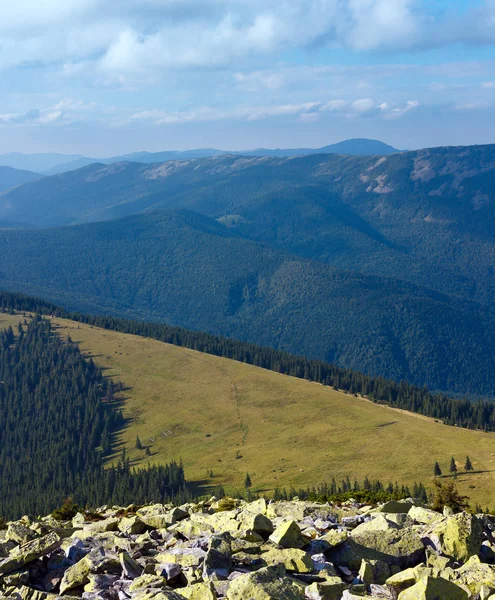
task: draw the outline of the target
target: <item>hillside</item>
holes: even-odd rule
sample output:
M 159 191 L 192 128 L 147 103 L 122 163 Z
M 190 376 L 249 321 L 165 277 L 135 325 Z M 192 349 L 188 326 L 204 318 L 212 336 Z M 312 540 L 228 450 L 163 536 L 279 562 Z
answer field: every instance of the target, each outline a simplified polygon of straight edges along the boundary
M 0 166 L 0 193 L 29 182 L 40 179 L 40 175 L 34 172 L 16 169 L 6 166 Z
M 0 284 L 6 289 L 40 295 L 74 309 L 161 321 L 274 347 L 397 380 L 405 379 L 435 389 L 494 395 L 493 378 L 486 375 L 495 372 L 493 320 L 489 312 L 478 305 L 390 279 L 383 279 L 340 271 L 321 263 L 302 260 L 240 238 L 213 220 L 187 212 L 165 212 L 82 226 L 30 231 L 4 231 L 0 237 Z
M 110 219 L 161 208 L 185 207 L 226 223 L 243 236 L 300 256 L 368 274 L 392 277 L 491 305 L 495 296 L 495 276 L 492 269 L 492 258 L 495 254 L 495 237 L 491 224 L 494 219 L 493 187 L 495 179 L 495 145 L 452 148 L 439 148 L 396 154 L 383 158 L 328 155 L 317 155 L 292 158 L 223 156 L 197 160 L 173 161 L 159 165 L 121 163 L 108 166 L 96 165 L 22 186 L 0 198 L 0 219 L 31 223 L 39 227 Z
M 400 483 L 431 482 L 434 462 L 438 460 L 446 474 L 451 456 L 455 456 L 461 470 L 467 454 L 473 460 L 476 473 L 458 476 L 459 488 L 476 502 L 493 504 L 492 490 L 495 483 L 495 435 L 446 426 L 425 417 L 377 405 L 323 386 L 230 360 L 136 336 L 114 332 L 61 319 L 53 319 L 55 330 L 64 339 L 68 335 L 105 370 L 105 374 L 124 384 L 124 416 L 133 420 L 120 436 L 131 458 L 141 464 L 158 464 L 182 458 L 188 480 L 203 486 L 225 485 L 239 489 L 243 486 L 245 474 L 249 471 L 256 491 L 270 491 L 275 487 L 312 486 L 335 477 L 338 482 L 348 475 L 361 481 L 366 476 L 388 482 L 391 477 Z M 144 446 L 150 445 L 151 457 L 134 448 L 137 434 Z

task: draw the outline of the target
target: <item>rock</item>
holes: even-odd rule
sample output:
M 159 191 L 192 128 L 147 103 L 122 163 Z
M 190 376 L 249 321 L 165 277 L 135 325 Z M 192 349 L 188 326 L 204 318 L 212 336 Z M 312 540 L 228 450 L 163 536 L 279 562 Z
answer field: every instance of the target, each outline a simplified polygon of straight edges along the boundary
M 455 584 L 443 578 L 434 578 L 430 576 L 426 576 L 411 587 L 401 592 L 398 597 L 399 600 L 468 600 L 469 596 L 467 592 Z
M 89 582 L 89 576 L 92 566 L 92 561 L 87 557 L 85 557 L 74 565 L 66 570 L 60 583 L 60 594 L 63 595 L 66 591 L 83 586 Z
M 262 568 L 253 573 L 242 575 L 236 578 L 230 585 L 227 592 L 227 600 L 304 600 L 305 595 L 304 591 L 305 587 L 296 580 L 286 576 L 283 566 Z
M 274 566 L 282 563 L 287 571 L 302 573 L 311 573 L 313 570 L 313 561 L 309 554 L 301 550 L 293 548 L 283 549 L 278 549 L 274 548 L 262 554 L 261 557 L 267 566 Z
M 385 582 L 388 588 L 394 592 L 394 596 L 396 596 L 403 590 L 412 586 L 425 574 L 431 574 L 431 570 L 426 568 L 425 564 L 421 564 L 416 567 L 407 569 L 396 574 L 390 576 Z
M 201 581 L 201 583 L 193 584 L 185 588 L 180 588 L 180 594 L 185 598 L 189 600 L 217 600 L 216 590 L 211 582 L 206 583 Z
M 491 594 L 495 592 L 495 567 L 481 562 L 478 556 L 472 556 L 465 564 L 458 569 L 452 571 L 448 579 L 461 586 L 468 588 L 473 596 L 480 593 L 483 586 L 491 590 Z
M 444 520 L 443 515 L 437 512 L 430 509 L 425 508 L 416 506 L 412 506 L 409 511 L 408 514 L 412 519 L 418 523 L 425 524 L 429 525 Z
M 264 514 L 245 511 L 238 516 L 241 528 L 252 531 L 263 536 L 267 536 L 274 532 L 274 528 L 272 522 Z
M 441 546 L 444 554 L 450 556 L 454 559 L 463 562 L 467 561 L 472 556 L 478 554 L 481 548 L 483 529 L 480 520 L 475 516 L 465 512 L 450 516 L 444 521 L 435 526 L 433 533 L 437 534 L 440 540 Z
M 118 524 L 118 529 L 123 532 L 131 535 L 140 534 L 147 530 L 147 526 L 137 515 L 132 517 L 128 517 L 122 518 Z
M 119 560 L 122 567 L 123 575 L 130 579 L 134 579 L 138 577 L 142 574 L 143 570 L 140 564 L 136 561 L 126 552 L 122 552 L 119 556 Z
M 328 581 L 323 583 L 315 582 L 305 588 L 305 596 L 310 600 L 340 600 L 344 591 L 348 586 L 337 577 L 335 577 L 333 581 Z
M 79 538 L 74 538 L 71 544 L 65 548 L 65 554 L 69 560 L 74 561 L 72 562 L 77 562 L 83 558 L 90 551 Z
M 23 544 L 28 542 L 32 540 L 38 536 L 33 530 L 26 526 L 19 523 L 9 523 L 7 530 L 6 539 L 11 540 L 19 544 Z
M 391 501 L 387 502 L 377 509 L 378 512 L 387 513 L 408 513 L 413 506 L 412 502 L 406 501 Z
M 112 587 L 112 586 L 117 580 L 117 575 L 101 574 L 93 574 L 91 573 L 88 575 L 89 581 L 84 587 L 85 592 L 92 592 L 100 590 L 106 590 Z
M 414 566 L 425 561 L 425 548 L 418 534 L 411 528 L 404 529 L 393 529 L 386 531 L 370 531 L 357 536 L 350 537 L 342 544 L 330 550 L 326 554 L 330 561 L 336 564 L 340 564 L 357 569 L 361 566 L 361 559 L 380 560 L 390 565 L 396 565 L 402 568 Z
M 165 578 L 157 575 L 151 574 L 144 574 L 140 576 L 135 578 L 129 587 L 129 591 L 132 593 L 141 590 L 150 588 L 155 589 L 159 589 L 165 586 L 166 582 Z
M 0 573 L 10 573 L 37 559 L 46 555 L 58 548 L 63 541 L 57 533 L 53 532 L 52 533 L 21 545 L 11 550 L 10 557 L 0 561 Z
M 158 562 L 165 563 L 176 563 L 183 567 L 196 567 L 203 563 L 206 553 L 205 551 L 200 548 L 172 548 L 166 552 L 159 554 L 155 557 Z
M 276 544 L 286 548 L 301 548 L 307 544 L 302 535 L 299 527 L 295 521 L 288 521 L 278 526 L 272 534 L 270 535 L 269 540 Z
M 207 580 L 214 579 L 227 579 L 232 569 L 232 560 L 231 535 L 227 532 L 214 536 L 210 539 L 207 552 L 204 558 L 203 569 L 203 579 Z
M 372 520 L 361 524 L 356 527 L 351 533 L 352 536 L 358 536 L 363 533 L 370 531 L 387 531 L 391 529 L 398 529 L 401 527 L 393 522 L 388 520 L 384 515 L 379 515 Z

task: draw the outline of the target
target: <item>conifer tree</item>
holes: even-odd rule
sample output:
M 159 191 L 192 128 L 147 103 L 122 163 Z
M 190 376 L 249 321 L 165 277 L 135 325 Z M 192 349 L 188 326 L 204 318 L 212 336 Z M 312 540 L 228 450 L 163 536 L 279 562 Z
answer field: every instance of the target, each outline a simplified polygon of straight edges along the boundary
M 466 459 L 464 467 L 464 469 L 466 472 L 470 472 L 473 470 L 473 466 L 472 464 L 469 456 L 467 456 Z
M 246 477 L 245 480 L 244 485 L 247 491 L 252 486 L 252 482 L 249 473 L 246 473 Z
M 141 450 L 143 449 L 143 447 L 138 434 L 137 434 L 136 441 L 135 445 L 136 449 Z
M 457 468 L 456 464 L 455 459 L 454 457 L 451 458 L 450 467 L 450 471 L 454 476 L 455 478 L 457 475 Z
M 435 462 L 434 471 L 434 475 L 435 477 L 439 477 L 443 474 L 442 473 L 440 466 L 438 462 Z

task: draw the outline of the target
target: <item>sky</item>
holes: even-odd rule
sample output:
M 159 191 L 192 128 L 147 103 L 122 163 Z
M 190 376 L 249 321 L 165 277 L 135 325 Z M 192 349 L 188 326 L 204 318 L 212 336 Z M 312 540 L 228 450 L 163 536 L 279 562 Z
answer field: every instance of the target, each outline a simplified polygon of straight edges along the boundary
M 215 147 L 226 151 L 263 147 L 318 147 L 352 137 L 378 138 L 400 149 L 495 142 L 495 0 L 42 0 L 0 1 L 0 152 L 60 152 L 102 157 L 131 152 Z

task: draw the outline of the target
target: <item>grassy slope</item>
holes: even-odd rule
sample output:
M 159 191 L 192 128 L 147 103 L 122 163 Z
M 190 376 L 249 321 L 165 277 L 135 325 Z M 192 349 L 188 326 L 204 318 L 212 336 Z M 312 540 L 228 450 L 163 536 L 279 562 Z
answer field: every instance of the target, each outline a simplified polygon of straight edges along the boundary
M 121 436 L 131 456 L 145 465 L 148 458 L 134 447 L 137 434 L 143 443 L 151 445 L 151 463 L 183 458 L 189 481 L 200 481 L 206 485 L 225 484 L 235 489 L 242 486 L 246 472 L 250 473 L 255 490 L 270 490 L 277 486 L 305 486 L 348 475 L 361 479 L 365 476 L 408 483 L 430 480 L 435 459 L 446 472 L 452 454 L 462 468 L 466 455 L 470 456 L 478 473 L 458 476 L 460 490 L 483 504 L 492 504 L 495 485 L 495 435 L 448 427 L 426 418 L 379 406 L 312 383 L 271 372 L 255 367 L 142 338 L 99 329 L 62 320 L 56 320 L 61 335 L 70 334 L 112 377 L 128 386 L 125 413 L 134 422 Z M 207 476 L 211 468 L 214 477 Z M 243 458 L 235 458 L 237 451 Z

